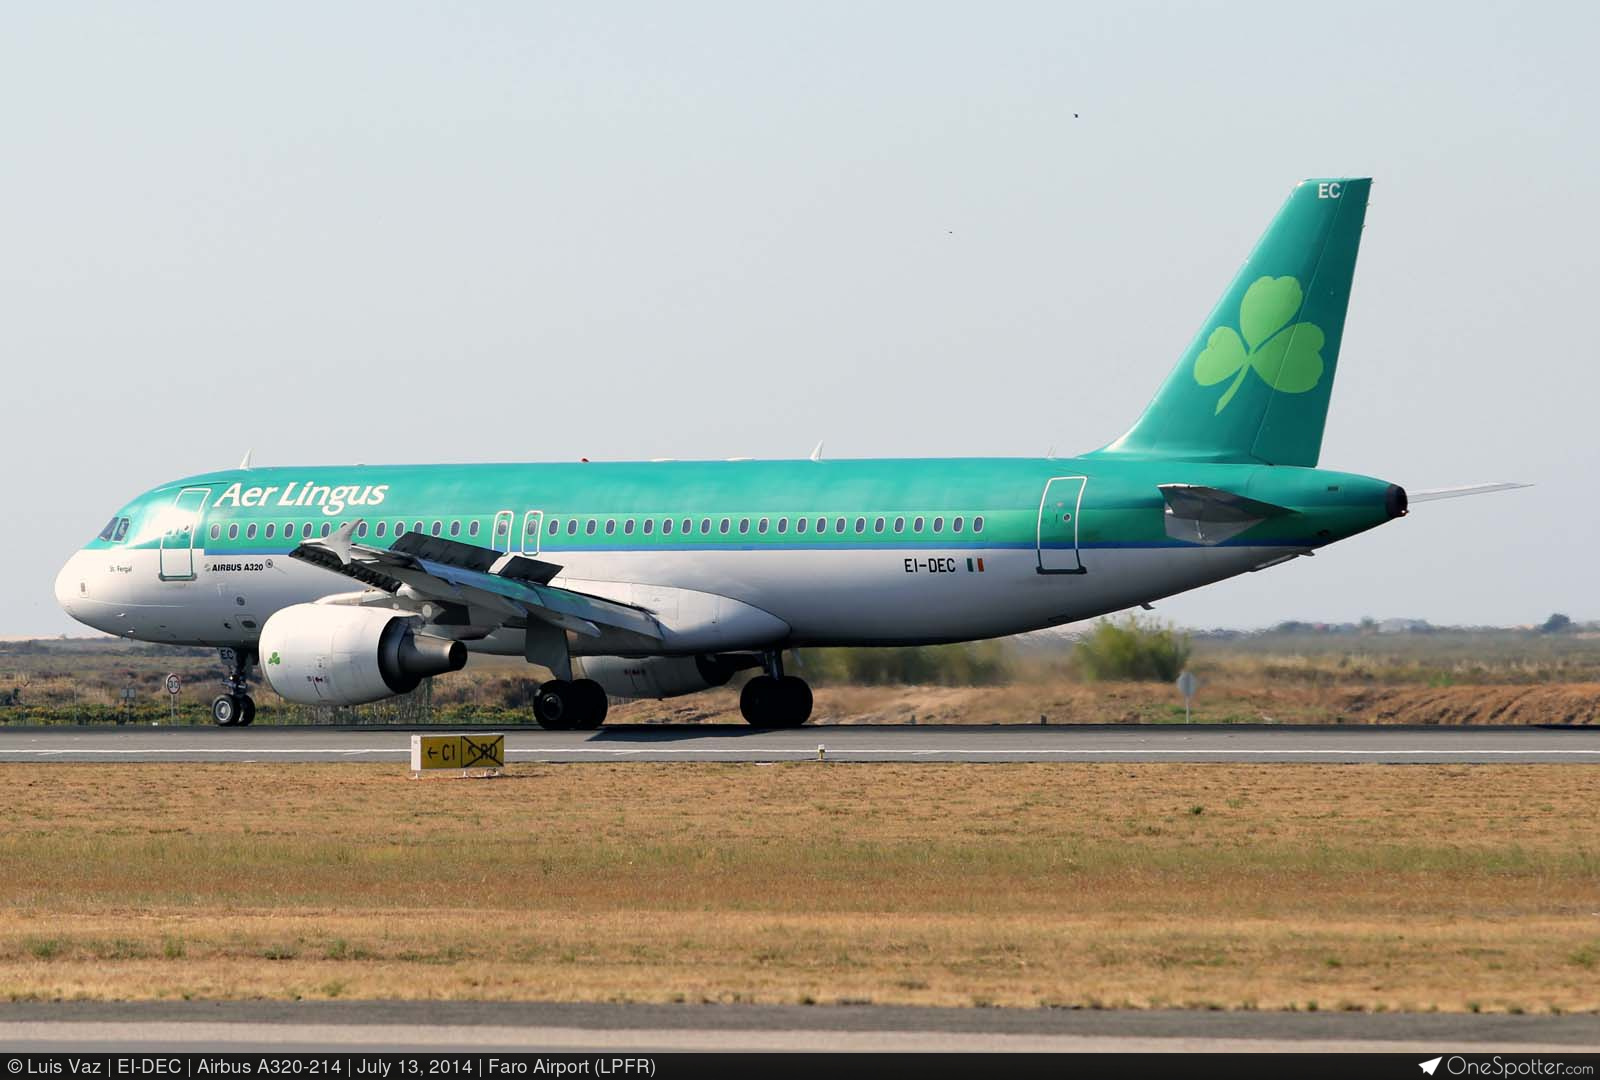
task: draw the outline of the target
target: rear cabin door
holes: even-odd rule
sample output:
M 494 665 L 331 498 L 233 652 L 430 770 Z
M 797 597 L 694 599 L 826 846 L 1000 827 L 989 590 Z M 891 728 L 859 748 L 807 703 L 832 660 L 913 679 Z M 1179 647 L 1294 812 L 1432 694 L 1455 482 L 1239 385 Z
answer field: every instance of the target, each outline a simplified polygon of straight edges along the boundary
M 1082 574 L 1086 572 L 1081 561 L 1078 543 L 1079 515 L 1087 478 L 1083 476 L 1055 477 L 1048 481 L 1040 502 L 1037 536 L 1038 574 Z
M 165 527 L 161 536 L 159 575 L 160 579 L 177 581 L 194 580 L 196 576 L 196 551 L 203 522 L 203 513 L 211 494 L 209 487 L 185 488 L 178 493 L 170 510 L 165 515 Z

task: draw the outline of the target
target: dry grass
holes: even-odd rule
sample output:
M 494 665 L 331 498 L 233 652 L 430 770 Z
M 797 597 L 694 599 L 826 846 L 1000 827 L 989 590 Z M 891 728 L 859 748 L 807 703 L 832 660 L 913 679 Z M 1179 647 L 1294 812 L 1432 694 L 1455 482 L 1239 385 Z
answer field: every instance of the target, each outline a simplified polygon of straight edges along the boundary
M 300 996 L 893 1002 L 966 1004 L 1569 1011 L 1600 1009 L 1600 846 L 1591 821 L 1596 770 L 1582 766 L 1435 767 L 1096 765 L 647 765 L 520 766 L 497 782 L 408 781 L 400 771 L 370 766 L 1 765 L 0 994 L 16 997 Z

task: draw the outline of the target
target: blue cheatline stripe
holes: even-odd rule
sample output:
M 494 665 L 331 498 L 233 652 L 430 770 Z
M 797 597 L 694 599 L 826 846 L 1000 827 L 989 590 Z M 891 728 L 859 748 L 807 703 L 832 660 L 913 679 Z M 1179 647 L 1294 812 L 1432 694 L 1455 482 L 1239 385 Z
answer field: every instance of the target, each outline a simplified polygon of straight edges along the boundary
M 628 547 L 616 545 L 582 545 L 543 549 L 535 556 L 554 558 L 566 553 L 609 553 L 628 554 L 721 551 L 865 551 L 918 549 L 970 551 L 1018 550 L 1033 551 L 1038 545 L 1031 541 L 968 543 L 947 543 L 920 541 L 884 541 L 860 543 L 776 543 L 744 544 L 711 542 L 642 547 Z M 1203 549 L 1207 547 L 1271 548 L 1312 548 L 1320 546 L 1321 541 L 1312 539 L 1230 540 L 1217 545 L 1201 545 L 1173 539 L 1142 541 L 1097 541 L 1078 544 L 1045 541 L 1043 548 L 1050 551 L 1144 549 Z M 257 557 L 286 556 L 293 548 L 196 548 L 196 552 L 207 557 Z

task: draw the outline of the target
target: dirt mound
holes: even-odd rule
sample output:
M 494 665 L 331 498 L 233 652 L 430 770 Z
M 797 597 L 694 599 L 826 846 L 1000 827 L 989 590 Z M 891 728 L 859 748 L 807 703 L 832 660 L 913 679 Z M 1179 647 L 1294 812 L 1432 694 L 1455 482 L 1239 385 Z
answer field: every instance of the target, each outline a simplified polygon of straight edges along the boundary
M 1600 724 L 1600 682 L 1525 686 L 1464 686 L 1362 690 L 1352 695 L 1343 712 L 1345 718 L 1363 723 L 1441 725 L 1503 724 L 1550 724 L 1589 725 Z

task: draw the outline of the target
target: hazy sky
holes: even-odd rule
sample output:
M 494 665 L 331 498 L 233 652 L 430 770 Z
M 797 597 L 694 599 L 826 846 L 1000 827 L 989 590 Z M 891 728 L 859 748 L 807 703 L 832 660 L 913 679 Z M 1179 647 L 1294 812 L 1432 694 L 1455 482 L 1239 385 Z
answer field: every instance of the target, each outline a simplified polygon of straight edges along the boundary
M 1318 4 L 807 3 L 787 4 L 7 4 L 0 12 L 0 303 L 5 411 L 0 440 L 11 525 L 0 534 L 0 633 L 81 631 L 52 602 L 55 570 L 128 497 L 159 482 L 256 454 L 259 463 L 545 460 L 804 455 L 822 437 L 829 456 L 1025 455 L 1093 449 L 1122 433 L 1159 384 L 1291 185 L 1304 175 L 1376 176 L 1322 462 L 1420 488 L 1504 478 L 1537 482 L 1527 491 L 1436 504 L 1319 555 L 1158 605 L 1186 624 L 1252 626 L 1287 618 L 1425 617 L 1440 622 L 1531 622 L 1555 610 L 1596 618 L 1598 351 L 1589 323 L 1600 293 L 1600 91 L 1596 5 Z

